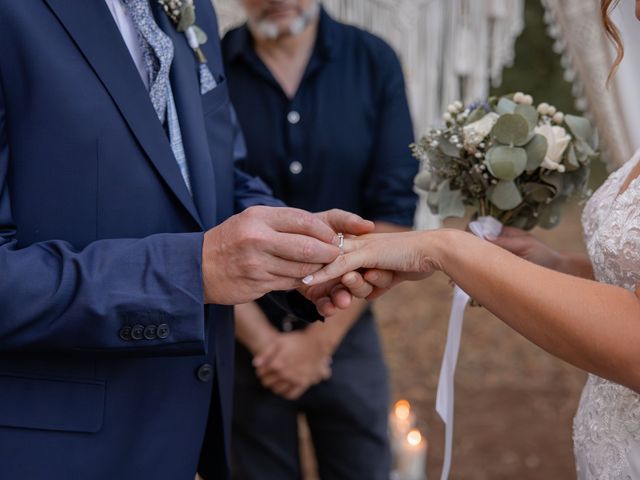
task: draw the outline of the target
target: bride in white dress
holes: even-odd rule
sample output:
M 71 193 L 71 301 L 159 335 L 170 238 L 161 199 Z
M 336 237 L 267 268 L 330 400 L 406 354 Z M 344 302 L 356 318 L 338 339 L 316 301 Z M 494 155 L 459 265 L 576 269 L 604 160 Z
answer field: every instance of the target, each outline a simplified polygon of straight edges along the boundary
M 523 231 L 506 228 L 501 237 L 490 243 L 464 232 L 444 229 L 436 231 L 370 235 L 345 241 L 344 253 L 337 261 L 304 280 L 311 285 L 342 276 L 346 284 L 357 280 L 351 272 L 361 268 L 370 269 L 364 276 L 370 283 L 379 287 L 372 298 L 401 280 L 424 278 L 436 270 L 442 271 L 482 305 L 523 335 L 549 352 L 589 372 L 574 424 L 574 445 L 579 480 L 640 479 L 640 309 L 640 151 L 624 167 L 612 174 L 586 205 L 582 219 L 588 255 L 566 254 L 555 251 Z M 603 19 L 608 32 L 617 43 L 619 55 L 616 64 L 622 59 L 622 46 L 608 15 L 616 0 L 602 0 Z M 636 0 L 637 12 L 640 19 L 640 0 Z

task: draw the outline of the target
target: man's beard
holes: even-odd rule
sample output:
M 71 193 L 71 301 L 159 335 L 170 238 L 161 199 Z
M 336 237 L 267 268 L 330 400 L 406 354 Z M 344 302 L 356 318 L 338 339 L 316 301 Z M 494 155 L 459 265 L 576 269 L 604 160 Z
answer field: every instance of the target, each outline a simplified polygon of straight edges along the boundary
M 307 27 L 311 23 L 316 19 L 320 11 L 319 1 L 314 1 L 312 5 L 305 11 L 304 11 L 287 26 L 281 30 L 276 23 L 269 20 L 249 20 L 253 32 L 257 37 L 268 40 L 274 40 L 282 36 L 294 36 L 303 32 Z

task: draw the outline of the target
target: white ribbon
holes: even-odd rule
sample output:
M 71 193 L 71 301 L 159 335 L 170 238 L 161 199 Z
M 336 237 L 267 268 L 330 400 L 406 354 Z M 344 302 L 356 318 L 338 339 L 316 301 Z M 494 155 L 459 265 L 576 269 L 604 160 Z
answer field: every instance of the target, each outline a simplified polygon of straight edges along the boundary
M 469 295 L 456 285 L 454 291 L 446 344 L 438 384 L 436 402 L 436 410 L 445 424 L 445 452 L 441 480 L 447 480 L 451 469 L 453 438 L 454 392 L 454 383 L 455 371 L 459 354 L 463 323 L 464 312 L 470 300 Z M 484 240 L 487 236 L 498 237 L 502 230 L 502 225 L 495 217 L 483 216 L 470 223 L 469 228 L 471 232 Z

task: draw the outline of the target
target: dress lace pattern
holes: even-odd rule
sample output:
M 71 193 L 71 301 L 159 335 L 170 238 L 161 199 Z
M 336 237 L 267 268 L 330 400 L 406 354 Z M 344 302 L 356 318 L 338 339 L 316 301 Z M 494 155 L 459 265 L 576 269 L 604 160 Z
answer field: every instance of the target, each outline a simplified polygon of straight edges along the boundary
M 640 396 L 628 388 L 590 374 L 583 392 L 574 422 L 574 448 L 579 480 L 631 480 L 640 479 Z M 633 158 L 611 176 L 589 201 L 583 213 L 582 221 L 587 248 L 593 267 L 596 280 L 634 291 L 640 283 L 640 179 L 634 179 L 625 192 L 618 194 L 629 174 L 640 159 L 640 150 Z

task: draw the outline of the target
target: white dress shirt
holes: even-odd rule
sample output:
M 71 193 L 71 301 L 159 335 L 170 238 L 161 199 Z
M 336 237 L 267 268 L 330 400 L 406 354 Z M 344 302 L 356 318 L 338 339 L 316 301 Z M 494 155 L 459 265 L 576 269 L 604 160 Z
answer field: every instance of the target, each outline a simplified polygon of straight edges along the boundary
M 138 34 L 130 18 L 126 9 L 120 0 L 105 0 L 107 5 L 124 40 L 134 62 L 147 89 L 149 89 L 149 80 L 142 49 L 139 40 Z

